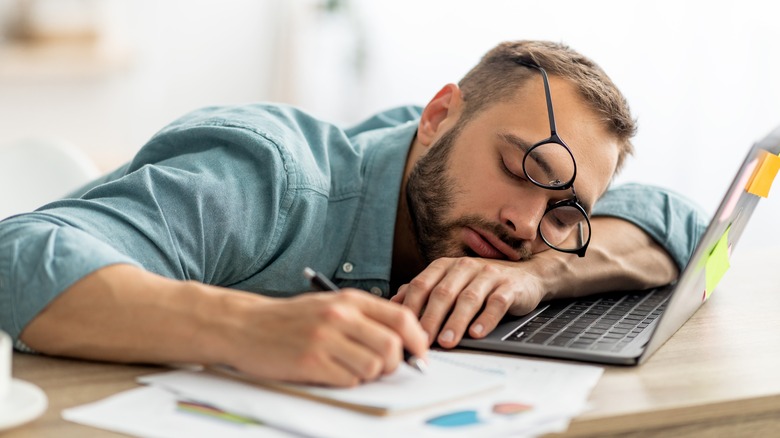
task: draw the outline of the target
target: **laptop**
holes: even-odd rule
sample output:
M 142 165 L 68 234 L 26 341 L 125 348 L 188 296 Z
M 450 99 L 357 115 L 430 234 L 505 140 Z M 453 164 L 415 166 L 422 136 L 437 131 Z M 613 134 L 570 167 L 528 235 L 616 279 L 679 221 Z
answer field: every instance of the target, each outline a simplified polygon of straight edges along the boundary
M 474 339 L 467 336 L 460 342 L 459 347 L 610 364 L 634 365 L 643 363 L 681 327 L 708 298 L 728 267 L 728 259 L 761 197 L 766 197 L 776 172 L 780 151 L 780 126 L 751 147 L 688 263 L 675 283 L 651 290 L 615 292 L 544 302 L 529 314 L 522 317 L 506 316 L 493 332 L 484 338 Z

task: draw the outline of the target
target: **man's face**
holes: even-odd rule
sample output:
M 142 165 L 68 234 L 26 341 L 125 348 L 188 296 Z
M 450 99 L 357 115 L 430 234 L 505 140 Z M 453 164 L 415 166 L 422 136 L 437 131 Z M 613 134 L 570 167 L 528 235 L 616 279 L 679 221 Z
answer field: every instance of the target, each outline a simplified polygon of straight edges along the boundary
M 488 107 L 465 123 L 457 122 L 439 136 L 415 165 L 408 179 L 406 196 L 420 251 L 427 264 L 436 258 L 468 256 L 512 260 L 526 260 L 533 254 L 549 248 L 538 235 L 538 224 L 547 207 L 557 201 L 572 197 L 571 190 L 556 191 L 540 188 L 525 180 L 522 168 L 523 148 L 551 136 L 542 83 L 540 79 L 527 84 L 513 100 Z M 574 185 L 580 201 L 589 213 L 597 198 L 606 190 L 615 168 L 618 152 L 617 140 L 606 129 L 593 111 L 582 102 L 571 85 L 567 81 L 551 77 L 551 92 L 559 135 L 572 150 L 577 164 L 577 175 Z

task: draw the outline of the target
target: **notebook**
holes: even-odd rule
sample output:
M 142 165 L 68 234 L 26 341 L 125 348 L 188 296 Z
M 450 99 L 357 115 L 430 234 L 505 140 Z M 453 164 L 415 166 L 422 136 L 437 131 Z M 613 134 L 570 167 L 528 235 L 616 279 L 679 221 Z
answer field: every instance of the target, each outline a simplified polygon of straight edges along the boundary
M 542 303 L 534 311 L 523 317 L 506 317 L 491 334 L 482 339 L 464 338 L 458 346 L 468 348 L 612 364 L 633 365 L 643 363 L 681 327 L 709 297 L 729 266 L 729 259 L 759 200 L 767 195 L 780 164 L 780 126 L 750 148 L 687 265 L 674 284 L 646 291 L 631 291 L 599 294 L 573 299 L 554 300 Z
M 264 390 L 301 397 L 373 415 L 389 415 L 422 409 L 502 389 L 507 383 L 507 374 L 500 368 L 483 366 L 462 360 L 455 353 L 431 351 L 428 357 L 428 371 L 425 375 L 407 365 L 401 365 L 391 374 L 355 387 L 344 388 L 297 384 L 252 378 L 227 366 L 212 366 L 203 371 L 180 370 L 139 377 L 139 383 L 156 384 L 180 392 L 185 388 L 192 390 L 214 391 L 227 397 L 233 391 L 235 397 L 252 396 L 246 392 L 254 390 L 257 396 Z M 202 393 L 195 401 L 207 402 Z M 185 390 L 181 395 L 188 396 Z

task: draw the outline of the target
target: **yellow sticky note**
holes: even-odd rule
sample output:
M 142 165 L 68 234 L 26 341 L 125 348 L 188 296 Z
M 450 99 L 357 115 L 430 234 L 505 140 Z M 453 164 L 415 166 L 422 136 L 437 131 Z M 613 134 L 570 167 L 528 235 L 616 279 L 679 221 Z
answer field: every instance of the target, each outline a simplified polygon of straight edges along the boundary
M 763 157 L 761 163 L 756 169 L 752 177 L 748 183 L 747 190 L 749 193 L 766 198 L 767 197 L 772 184 L 780 168 L 780 156 L 766 152 Z
M 729 226 L 717 243 L 707 259 L 705 267 L 705 272 L 706 282 L 704 299 L 706 300 L 730 267 L 729 258 L 728 237 L 730 226 Z

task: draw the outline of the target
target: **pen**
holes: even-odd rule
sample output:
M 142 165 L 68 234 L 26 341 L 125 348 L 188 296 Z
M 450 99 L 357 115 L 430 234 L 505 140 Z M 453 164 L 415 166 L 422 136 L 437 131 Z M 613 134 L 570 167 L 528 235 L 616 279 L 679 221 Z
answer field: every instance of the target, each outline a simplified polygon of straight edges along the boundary
M 340 289 L 335 284 L 322 274 L 308 267 L 306 267 L 303 272 L 304 276 L 308 279 L 313 286 L 322 291 L 337 291 Z M 405 362 L 412 367 L 422 373 L 426 373 L 427 366 L 424 360 L 415 356 L 405 348 L 403 350 L 403 357 Z

